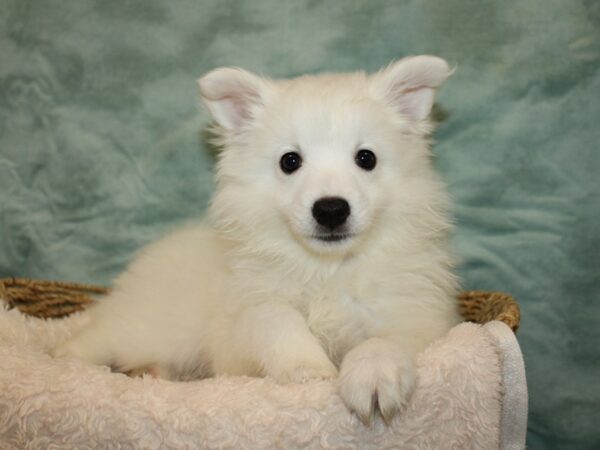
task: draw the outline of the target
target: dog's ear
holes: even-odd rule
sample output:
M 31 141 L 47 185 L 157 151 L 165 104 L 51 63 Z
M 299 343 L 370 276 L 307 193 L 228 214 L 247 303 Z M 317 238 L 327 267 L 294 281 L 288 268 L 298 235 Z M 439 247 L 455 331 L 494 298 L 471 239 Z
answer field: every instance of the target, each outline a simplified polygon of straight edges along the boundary
M 399 113 L 414 120 L 424 120 L 429 116 L 433 104 L 436 89 L 440 87 L 453 72 L 446 61 L 438 57 L 425 55 L 404 58 L 393 63 L 386 68 L 371 76 L 371 84 L 374 95 L 390 105 Z
M 267 80 L 240 68 L 224 67 L 211 71 L 198 80 L 201 96 L 215 120 L 219 125 L 228 130 L 235 130 L 244 126 L 255 114 L 258 108 L 262 106 L 270 84 Z

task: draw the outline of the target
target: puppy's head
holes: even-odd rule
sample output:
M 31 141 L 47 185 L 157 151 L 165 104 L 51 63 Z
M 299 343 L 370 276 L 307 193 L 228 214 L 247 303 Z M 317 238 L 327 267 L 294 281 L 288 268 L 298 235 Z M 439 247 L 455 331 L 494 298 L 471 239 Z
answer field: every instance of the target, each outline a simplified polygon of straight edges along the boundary
M 216 121 L 223 148 L 217 168 L 217 191 L 213 204 L 213 211 L 222 227 L 235 233 L 237 239 L 260 242 L 265 245 L 284 247 L 293 242 L 312 252 L 344 255 L 380 232 L 382 224 L 398 223 L 432 206 L 428 202 L 437 185 L 430 166 L 426 138 L 430 128 L 428 117 L 433 103 L 435 91 L 451 73 L 446 61 L 432 56 L 418 56 L 403 59 L 370 76 L 363 73 L 329 74 L 277 81 L 266 79 L 237 68 L 220 68 L 209 73 L 199 80 L 202 97 Z

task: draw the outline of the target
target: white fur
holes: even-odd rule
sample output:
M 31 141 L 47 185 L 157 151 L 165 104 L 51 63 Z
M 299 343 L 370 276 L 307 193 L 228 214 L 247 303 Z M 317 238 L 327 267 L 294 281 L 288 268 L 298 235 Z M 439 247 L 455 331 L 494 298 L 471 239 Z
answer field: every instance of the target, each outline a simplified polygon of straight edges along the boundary
M 447 216 L 448 202 L 444 187 L 432 169 L 426 134 L 431 127 L 426 119 L 433 101 L 433 91 L 451 74 L 447 64 L 434 56 L 404 58 L 371 77 L 362 73 L 310 76 L 284 81 L 267 80 L 237 68 L 215 69 L 199 81 L 202 95 L 219 126 L 219 139 L 223 146 L 217 168 L 217 188 L 210 212 L 210 224 L 185 228 L 146 248 L 115 284 L 112 294 L 93 309 L 90 327 L 56 350 L 55 355 L 72 355 L 124 371 L 148 366 L 165 378 L 184 378 L 222 374 L 270 376 L 281 382 L 299 382 L 314 378 L 339 378 L 340 393 L 347 406 L 368 422 L 377 408 L 387 420 L 405 404 L 415 382 L 413 357 L 458 322 L 455 297 L 457 286 L 445 238 L 451 226 Z M 351 205 L 347 240 L 326 243 L 313 238 L 316 224 L 310 212 L 314 202 L 324 196 L 344 197 Z M 302 154 L 303 166 L 288 176 L 278 168 L 281 155 L 292 150 Z M 377 156 L 377 165 L 371 172 L 359 168 L 353 160 L 358 149 L 370 148 Z

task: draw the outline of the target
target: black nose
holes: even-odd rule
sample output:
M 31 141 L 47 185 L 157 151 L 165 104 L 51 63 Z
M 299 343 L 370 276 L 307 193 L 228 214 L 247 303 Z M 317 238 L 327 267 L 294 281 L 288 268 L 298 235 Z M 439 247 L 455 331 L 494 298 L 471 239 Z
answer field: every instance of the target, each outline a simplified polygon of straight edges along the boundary
M 338 197 L 326 197 L 318 200 L 314 203 L 312 210 L 312 215 L 319 224 L 332 230 L 344 223 L 350 214 L 350 205 L 345 199 Z

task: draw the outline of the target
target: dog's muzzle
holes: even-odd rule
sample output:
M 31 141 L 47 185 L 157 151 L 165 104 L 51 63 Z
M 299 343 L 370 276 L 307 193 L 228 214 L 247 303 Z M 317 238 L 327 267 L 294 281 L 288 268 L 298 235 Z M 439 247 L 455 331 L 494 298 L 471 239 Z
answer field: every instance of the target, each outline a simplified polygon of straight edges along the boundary
M 347 231 L 346 222 L 351 212 L 349 203 L 344 199 L 340 197 L 325 197 L 318 200 L 313 204 L 312 211 L 312 215 L 318 225 L 316 234 L 313 235 L 314 238 L 325 242 L 339 242 L 351 236 Z

